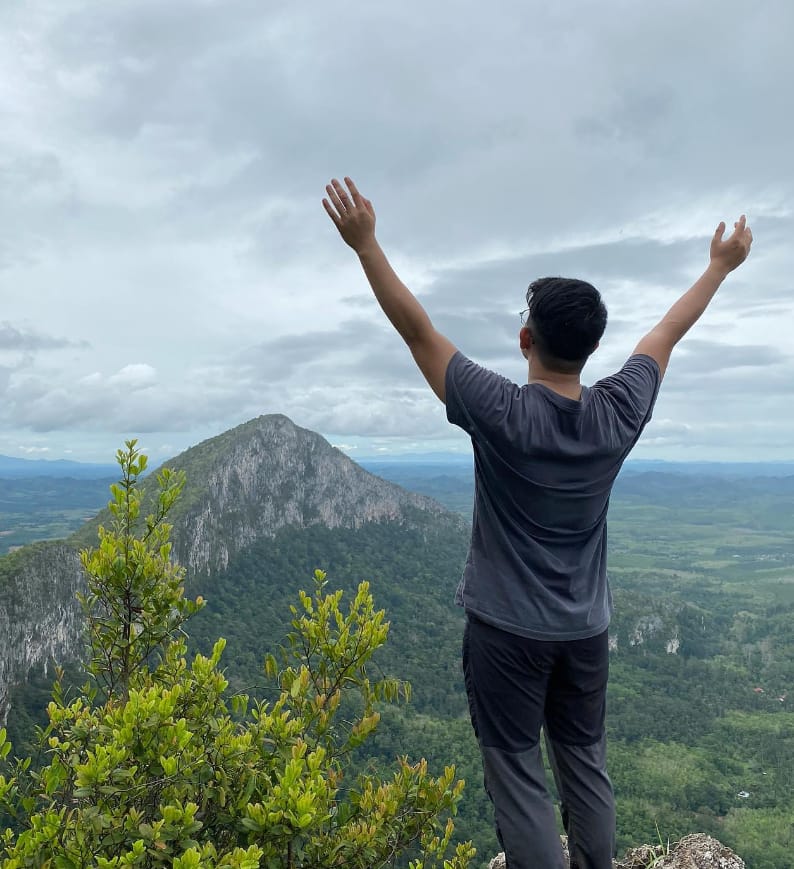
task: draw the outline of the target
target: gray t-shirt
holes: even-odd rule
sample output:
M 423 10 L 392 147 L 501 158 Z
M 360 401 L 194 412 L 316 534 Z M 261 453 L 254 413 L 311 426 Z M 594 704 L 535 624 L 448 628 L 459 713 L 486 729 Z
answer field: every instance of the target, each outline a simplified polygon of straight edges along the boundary
M 620 371 L 582 390 L 581 401 L 566 398 L 538 383 L 518 386 L 457 353 L 452 357 L 446 372 L 446 404 L 448 420 L 464 429 L 472 438 L 475 466 L 475 495 L 471 546 L 455 601 L 484 621 L 512 633 L 536 639 L 567 640 L 595 636 L 607 628 L 611 613 L 611 598 L 606 571 L 607 513 L 612 486 L 623 462 L 650 419 L 662 377 L 656 361 L 645 355 L 632 355 Z

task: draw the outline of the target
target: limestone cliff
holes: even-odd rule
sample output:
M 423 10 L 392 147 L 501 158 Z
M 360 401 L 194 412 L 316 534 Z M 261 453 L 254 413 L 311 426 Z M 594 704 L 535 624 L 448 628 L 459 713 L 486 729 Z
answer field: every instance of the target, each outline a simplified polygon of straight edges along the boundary
M 262 416 L 188 450 L 167 465 L 186 471 L 188 482 L 175 515 L 175 555 L 192 575 L 212 574 L 225 568 L 233 556 L 262 537 L 269 537 L 284 526 L 307 527 L 318 523 L 330 528 L 356 528 L 366 523 L 382 521 L 410 521 L 415 512 L 440 514 L 447 512 L 437 503 L 370 474 L 316 433 L 298 427 L 283 415 Z
M 82 586 L 83 578 L 78 556 L 74 548 L 63 543 L 33 544 L 0 560 L 0 722 L 6 720 L 8 692 L 13 684 L 25 677 L 32 667 L 53 660 L 72 660 L 79 654 L 82 642 L 82 613 L 75 595 Z

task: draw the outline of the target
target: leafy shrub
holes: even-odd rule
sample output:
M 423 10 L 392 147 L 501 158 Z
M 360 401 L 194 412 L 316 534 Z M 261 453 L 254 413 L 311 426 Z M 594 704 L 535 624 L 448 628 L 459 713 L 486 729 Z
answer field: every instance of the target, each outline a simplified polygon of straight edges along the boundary
M 184 597 L 184 570 L 170 560 L 168 514 L 184 486 L 184 475 L 163 469 L 158 475 L 158 494 L 151 514 L 143 518 L 139 476 L 146 470 L 146 458 L 131 440 L 117 453 L 123 479 L 111 488 L 110 528 L 100 528 L 98 548 L 81 553 L 89 587 L 82 601 L 88 618 L 88 683 L 72 697 L 58 678 L 48 708 L 48 725 L 37 735 L 46 764 L 35 770 L 29 758 L 9 762 L 11 746 L 0 729 L 0 807 L 14 820 L 0 839 L 0 851 L 5 869 L 36 866 L 57 869 L 172 866 L 176 869 L 223 867 L 278 869 L 341 867 L 372 869 L 410 860 L 410 869 L 465 869 L 474 853 L 469 843 L 453 845 L 453 815 L 463 787 L 452 766 L 434 778 L 425 764 L 399 760 L 389 778 L 350 774 L 350 755 L 378 726 L 377 704 L 406 698 L 409 686 L 391 679 L 371 680 L 366 667 L 376 649 L 386 642 L 389 627 L 364 582 L 344 611 L 341 592 L 326 592 L 324 573 L 316 571 L 312 594 L 301 593 L 286 643 L 264 663 L 272 689 L 268 700 L 230 692 L 221 667 L 224 639 L 216 641 L 211 655 L 188 659 L 183 625 L 204 603 Z

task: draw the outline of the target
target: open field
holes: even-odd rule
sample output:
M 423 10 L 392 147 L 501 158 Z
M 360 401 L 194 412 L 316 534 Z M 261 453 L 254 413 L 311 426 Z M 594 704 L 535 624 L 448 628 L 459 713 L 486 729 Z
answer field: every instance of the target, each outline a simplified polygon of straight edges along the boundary
M 0 556 L 25 544 L 39 540 L 57 539 L 68 536 L 106 505 L 109 495 L 109 487 L 112 479 L 36 478 L 0 478 Z

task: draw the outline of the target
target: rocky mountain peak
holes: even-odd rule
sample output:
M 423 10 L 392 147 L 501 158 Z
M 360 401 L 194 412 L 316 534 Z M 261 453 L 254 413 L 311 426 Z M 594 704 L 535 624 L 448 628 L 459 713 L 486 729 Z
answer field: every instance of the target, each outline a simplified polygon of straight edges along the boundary
M 447 512 L 433 500 L 410 492 L 370 474 L 318 434 L 298 426 L 283 414 L 264 415 L 193 447 L 165 464 L 186 471 L 187 485 L 174 517 L 175 555 L 193 575 L 208 574 L 224 569 L 235 554 L 262 537 L 271 537 L 286 525 L 302 529 L 319 523 L 330 528 L 355 528 L 372 521 L 410 521 L 415 512 L 439 514 Z
M 459 517 L 448 513 L 435 501 L 410 492 L 368 473 L 317 433 L 299 427 L 283 414 L 264 415 L 194 446 L 164 465 L 185 471 L 187 480 L 182 497 L 172 511 L 174 555 L 187 569 L 189 577 L 217 575 L 240 551 L 288 526 L 300 529 L 319 524 L 332 528 L 357 528 L 369 522 L 400 522 L 419 527 L 431 514 L 443 522 L 465 525 Z M 98 524 L 109 522 L 106 510 L 65 542 L 29 545 L 0 560 L 0 723 L 6 717 L 9 688 L 25 678 L 31 667 L 53 659 L 63 662 L 75 659 L 82 651 L 82 613 L 74 595 L 84 584 L 77 550 L 96 545 Z M 153 491 L 154 478 L 144 484 Z

